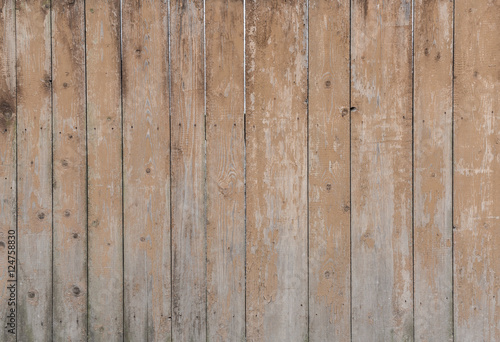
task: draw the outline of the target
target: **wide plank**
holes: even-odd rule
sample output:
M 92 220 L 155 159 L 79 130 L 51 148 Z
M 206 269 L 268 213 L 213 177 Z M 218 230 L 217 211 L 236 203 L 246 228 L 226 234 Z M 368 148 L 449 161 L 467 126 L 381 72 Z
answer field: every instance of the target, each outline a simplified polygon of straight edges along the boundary
M 200 0 L 171 0 L 170 5 L 170 56 L 171 78 L 171 196 L 172 230 L 172 338 L 176 341 L 206 341 L 206 212 L 205 162 L 205 113 L 204 80 L 204 3 Z
M 307 160 L 307 2 L 303 0 L 284 1 L 276 0 L 265 2 L 250 0 L 246 2 L 246 80 L 247 84 L 246 149 L 247 251 L 246 262 L 247 268 L 246 315 L 247 340 L 252 341 L 303 341 L 308 339 L 308 266 Z
M 53 257 L 53 317 L 53 341 L 85 341 L 87 336 L 87 175 L 86 152 L 86 102 L 85 79 L 85 34 L 84 1 L 76 1 L 72 3 L 55 1 L 52 10 L 53 116 L 53 206 L 53 232 L 54 236 Z
M 205 3 L 206 60 L 206 97 L 207 111 L 206 115 L 207 165 L 207 315 L 208 341 L 244 341 L 245 337 L 245 234 L 244 139 L 244 14 L 243 1 L 216 0 Z
M 351 170 L 352 228 L 351 232 L 352 252 L 352 340 L 357 341 L 413 341 L 413 280 L 412 221 L 412 1 L 388 2 L 377 0 L 356 0 L 352 3 L 351 76 Z
M 123 56 L 123 71 L 122 90 L 123 94 L 124 146 L 123 158 L 124 178 L 124 327 L 126 341 L 171 341 L 170 214 L 170 144 L 169 101 L 168 38 L 168 6 L 166 1 L 142 1 L 126 0 L 122 2 Z
M 452 130 L 453 36 L 453 3 L 448 0 L 438 0 L 428 1 L 416 0 L 414 6 L 414 131 L 414 256 L 415 341 L 453 341 L 453 294 L 452 227 Z
M 309 194 L 309 341 L 350 341 L 350 110 L 350 54 L 350 2 L 345 0 L 338 1 L 310 0 L 309 6 L 309 59 Z
M 454 252 L 454 318 L 455 342 L 484 341 L 491 342 L 500 340 L 500 166 L 500 8 L 498 3 L 491 1 L 480 1 L 467 0 L 456 2 L 455 9 L 454 114 L 454 186 L 453 192 Z
M 17 138 L 18 202 L 17 206 L 18 242 L 18 328 L 17 337 L 18 341 L 52 341 L 52 201 L 52 107 L 51 38 L 51 9 L 50 2 L 45 0 L 29 1 L 17 0 L 16 6 L 17 86 Z
M 120 31 L 120 0 L 103 1 L 97 0 L 88 0 L 85 4 L 86 30 L 87 106 L 88 202 L 88 333 L 90 341 L 123 341 L 123 233 L 122 210 L 122 127 L 121 90 Z

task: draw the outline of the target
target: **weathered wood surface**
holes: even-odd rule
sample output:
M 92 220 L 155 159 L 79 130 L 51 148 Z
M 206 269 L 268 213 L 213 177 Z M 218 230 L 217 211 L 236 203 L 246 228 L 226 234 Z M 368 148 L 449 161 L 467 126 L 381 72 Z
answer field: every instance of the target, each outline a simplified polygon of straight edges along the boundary
M 171 193 L 172 231 L 172 338 L 177 341 L 201 341 L 206 339 L 206 297 L 207 293 L 206 274 L 206 224 L 205 147 L 204 58 L 204 3 L 200 0 L 183 1 L 179 0 L 171 0 L 170 5 L 170 54 L 171 88 Z
M 16 309 L 12 302 L 9 286 L 15 285 L 16 279 L 9 276 L 9 270 L 15 275 L 16 259 L 16 245 L 15 241 L 16 231 L 16 147 L 16 67 L 15 24 L 15 0 L 2 0 L 0 4 L 0 70 L 1 74 L 0 85 L 0 324 L 2 328 L 0 332 L 0 340 L 7 342 L 16 341 L 16 333 L 10 333 L 6 327 L 7 323 L 11 323 L 11 309 Z M 13 230 L 13 235 L 8 232 Z
M 244 14 L 243 1 L 216 0 L 205 3 L 206 60 L 206 97 L 207 111 L 206 115 L 207 165 L 207 308 L 207 336 L 209 341 L 245 341 L 245 210 L 244 165 L 245 160 L 244 123 Z
M 498 116 L 500 81 L 500 8 L 495 1 L 268 0 L 105 0 L 0 0 L 0 306 L 0 341 L 486 341 L 500 341 L 499 221 L 500 173 Z M 9 253 L 18 245 L 16 305 L 9 305 Z M 15 308 L 17 336 L 5 329 L 10 308 Z
M 413 341 L 412 183 L 412 31 L 412 2 L 405 0 L 401 2 L 354 1 L 352 10 L 351 71 L 351 112 L 352 232 L 352 336 L 354 341 Z
M 87 96 L 88 199 L 88 331 L 89 339 L 93 341 L 121 341 L 123 337 L 123 249 L 122 194 L 122 126 L 121 91 L 120 33 L 120 1 L 116 0 L 105 1 L 89 0 L 85 2 L 86 32 Z
M 124 149 L 124 297 L 125 312 L 124 327 L 126 341 L 171 341 L 170 216 L 170 135 L 169 112 L 168 45 L 168 7 L 165 1 L 145 1 L 141 3 L 136 1 L 127 0 L 123 3 L 123 74 L 122 89 L 123 93 Z
M 246 94 L 247 98 L 246 131 L 247 161 L 246 165 L 247 185 L 246 193 L 247 213 L 247 288 L 246 293 L 247 341 L 305 341 L 308 336 L 307 315 L 308 311 L 307 240 L 307 33 L 307 14 L 306 1 L 246 1 Z
M 495 1 L 456 1 L 455 17 L 454 112 L 454 235 L 454 275 L 455 341 L 486 341 L 491 342 L 500 340 L 500 174 L 500 34 L 500 6 Z
M 53 120 L 53 244 L 53 341 L 85 341 L 87 334 L 87 191 L 86 134 L 85 49 L 85 35 L 84 4 L 81 0 L 73 3 L 54 1 L 52 9 L 52 20 Z
M 52 239 L 52 118 L 51 29 L 51 9 L 50 2 L 41 0 L 29 2 L 18 0 L 16 4 L 17 104 L 17 158 L 18 181 L 17 192 L 18 256 L 17 323 L 18 327 L 17 336 L 18 341 L 33 341 L 48 342 L 52 340 Z
M 320 0 L 309 1 L 309 17 L 314 19 L 309 22 L 309 185 L 309 340 L 314 341 L 350 341 L 350 132 L 350 96 L 349 70 L 350 60 L 350 1 L 331 2 Z
M 453 3 L 448 0 L 423 1 L 417 0 L 414 6 L 415 13 L 414 54 L 414 237 L 414 289 L 415 309 L 414 327 L 416 341 L 453 341 L 453 290 L 452 235 L 452 90 L 453 76 Z

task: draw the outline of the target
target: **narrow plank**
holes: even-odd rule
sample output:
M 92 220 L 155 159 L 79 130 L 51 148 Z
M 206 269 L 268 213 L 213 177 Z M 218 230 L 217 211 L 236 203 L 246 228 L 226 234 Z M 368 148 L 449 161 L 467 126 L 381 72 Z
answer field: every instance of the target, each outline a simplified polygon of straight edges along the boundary
M 491 342 L 500 340 L 500 247 L 500 110 L 500 37 L 498 33 L 500 29 L 500 8 L 496 2 L 467 0 L 456 2 L 455 15 L 455 44 L 454 149 L 454 271 L 455 340 L 459 342 L 464 341 L 487 341 Z
M 17 316 L 15 302 L 11 298 L 11 288 L 16 285 L 16 222 L 16 72 L 15 67 L 16 63 L 15 38 L 15 0 L 2 0 L 0 4 L 0 70 L 2 76 L 0 80 L 0 315 L 0 325 L 2 329 L 0 333 L 0 340 L 7 342 L 16 341 L 15 315 Z
M 356 341 L 413 341 L 412 210 L 412 44 L 411 40 L 412 20 L 412 3 L 408 0 L 397 2 L 384 2 L 377 0 L 357 0 L 352 3 L 351 88 L 351 111 L 352 229 L 352 338 Z
M 125 309 L 124 328 L 126 341 L 171 341 L 170 218 L 170 152 L 168 42 L 168 6 L 166 1 L 144 1 L 124 0 L 123 5 L 123 78 L 122 82 L 124 127 L 124 280 Z
M 350 118 L 349 114 L 350 102 L 349 63 L 350 43 L 350 2 L 345 0 L 338 1 L 310 0 L 309 5 L 309 17 L 314 19 L 309 22 L 309 193 L 309 341 L 350 341 Z
M 452 123 L 453 41 L 453 3 L 448 0 L 438 0 L 430 1 L 416 0 L 414 6 L 415 13 L 414 52 L 414 230 L 414 257 L 415 341 L 453 341 L 453 301 L 452 218 Z
M 86 133 L 85 50 L 84 1 L 66 2 L 55 1 L 53 5 L 52 12 L 53 114 L 53 179 L 54 183 L 53 192 L 53 230 L 54 237 L 53 256 L 53 312 L 54 317 L 53 328 L 53 341 L 85 341 L 87 336 L 87 230 Z
M 245 341 L 245 216 L 244 171 L 244 12 L 243 1 L 216 0 L 206 2 L 206 83 L 207 121 L 206 125 L 207 145 L 207 298 L 207 324 L 209 341 Z
M 265 2 L 251 0 L 246 3 L 247 105 L 246 129 L 247 153 L 247 294 L 247 337 L 249 341 L 303 341 L 308 339 L 307 316 L 308 309 L 307 234 L 307 12 L 306 1 L 297 0 L 284 2 L 276 0 Z
M 17 77 L 17 106 L 18 111 L 17 142 L 18 159 L 17 163 L 18 175 L 18 304 L 18 333 L 17 337 L 19 341 L 52 341 L 52 166 L 51 87 L 51 14 L 50 2 L 42 0 L 28 2 L 19 0 L 16 4 Z
M 105 1 L 87 0 L 86 6 L 87 109 L 88 193 L 88 338 L 93 341 L 123 341 L 123 300 L 122 191 L 122 138 L 120 54 L 120 1 L 116 0 Z
M 204 62 L 204 25 L 203 21 L 204 9 L 203 0 L 171 0 L 170 16 L 171 105 L 171 194 L 172 226 L 172 304 L 173 321 L 172 332 L 173 341 L 199 341 L 206 340 L 206 291 L 205 172 Z

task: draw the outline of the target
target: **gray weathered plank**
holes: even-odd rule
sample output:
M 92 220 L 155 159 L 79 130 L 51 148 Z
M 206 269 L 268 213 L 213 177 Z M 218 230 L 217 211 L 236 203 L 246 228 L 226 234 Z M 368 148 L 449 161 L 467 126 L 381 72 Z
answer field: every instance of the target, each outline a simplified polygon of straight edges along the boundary
M 85 34 L 84 1 L 66 2 L 54 1 L 52 10 L 53 116 L 53 232 L 54 236 L 53 255 L 53 313 L 54 317 L 53 328 L 53 341 L 85 341 L 87 336 L 87 219 L 86 112 L 85 71 Z
M 352 337 L 354 341 L 413 341 L 412 210 L 412 3 L 408 0 L 397 2 L 385 2 L 378 0 L 357 0 L 352 3 L 351 78 L 351 149 L 352 195 Z
M 350 103 L 349 62 L 350 45 L 350 2 L 345 0 L 338 1 L 310 0 L 309 5 L 309 102 L 309 294 L 309 341 L 350 341 L 350 119 L 349 111 Z
M 500 166 L 500 7 L 496 1 L 456 1 L 455 16 L 455 56 L 454 71 L 455 75 L 454 114 L 454 244 L 454 318 L 455 342 L 484 341 L 491 342 L 500 340 Z
M 87 138 L 88 160 L 88 304 L 88 338 L 93 341 L 123 341 L 123 274 L 122 177 L 122 133 L 120 43 L 120 0 L 103 1 L 95 0 L 87 0 L 85 6 L 86 28 L 87 93 Z
M 42 0 L 28 2 L 19 0 L 16 4 L 17 85 L 17 124 L 18 214 L 18 335 L 18 341 L 52 341 L 52 172 L 51 81 L 51 55 L 50 2 Z
M 247 114 L 246 119 L 247 165 L 247 256 L 246 261 L 247 269 L 246 314 L 247 340 L 252 341 L 303 341 L 308 339 L 307 242 L 307 43 L 307 2 L 302 0 L 284 1 L 275 0 L 264 2 L 249 0 L 246 4 L 246 48 Z
M 417 0 L 414 5 L 415 14 L 414 35 L 414 203 L 414 255 L 415 341 L 453 341 L 453 310 L 452 279 L 453 275 L 452 248 L 452 93 L 453 37 L 453 3 L 448 0 L 437 0 L 429 1 Z
M 122 89 L 123 93 L 124 147 L 123 163 L 124 171 L 124 282 L 124 328 L 126 341 L 171 341 L 171 319 L 170 204 L 170 146 L 168 56 L 168 6 L 166 1 L 147 1 L 141 2 L 126 0 L 123 3 L 122 19 L 123 39 L 123 72 Z
M 206 83 L 207 121 L 206 126 L 207 154 L 207 314 L 208 341 L 244 341 L 245 337 L 245 206 L 244 183 L 244 25 L 243 1 L 216 0 L 206 2 Z
M 205 144 L 204 69 L 204 24 L 203 20 L 204 2 L 199 0 L 171 0 L 170 20 L 171 104 L 171 162 L 172 254 L 172 307 L 173 313 L 172 339 L 178 341 L 201 341 L 206 339 L 206 239 L 205 226 L 206 220 L 205 197 Z

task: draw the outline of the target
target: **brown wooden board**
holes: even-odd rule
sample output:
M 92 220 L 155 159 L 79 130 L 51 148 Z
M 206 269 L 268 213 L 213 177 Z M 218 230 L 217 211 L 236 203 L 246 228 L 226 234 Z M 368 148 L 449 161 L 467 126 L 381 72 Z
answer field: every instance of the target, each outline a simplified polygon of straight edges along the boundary
M 350 103 L 349 62 L 350 46 L 350 1 L 333 2 L 321 0 L 311 0 L 309 4 L 309 44 L 309 182 L 309 340 L 314 341 L 350 341 L 350 117 L 349 113 Z
M 467 0 L 456 2 L 455 7 L 454 116 L 454 227 L 454 305 L 455 341 L 486 341 L 491 342 L 500 340 L 500 204 L 500 58 L 500 9 L 497 2 Z
M 88 338 L 93 341 L 121 341 L 123 337 L 123 233 L 122 210 L 122 130 L 120 40 L 120 1 L 116 0 L 105 1 L 89 0 L 85 2 L 86 32 L 87 104 L 88 193 Z
M 246 263 L 247 267 L 246 316 L 247 339 L 251 341 L 305 341 L 308 337 L 307 314 L 308 310 L 307 239 L 308 230 L 307 201 L 307 14 L 306 0 L 264 2 L 249 0 L 246 4 L 246 98 L 247 109 L 246 124 L 246 156 L 247 250 Z
M 414 255 L 415 341 L 453 341 L 453 292 L 452 233 L 452 92 L 453 40 L 453 3 L 448 0 L 424 1 L 419 0 L 414 3 L 415 14 L 414 33 L 414 199 Z
M 169 111 L 168 28 L 168 7 L 165 1 L 147 1 L 141 2 L 126 0 L 123 3 L 123 50 L 123 74 L 122 89 L 123 93 L 124 147 L 123 157 L 124 177 L 124 312 L 125 341 L 171 341 L 170 212 L 170 134 Z
M 244 133 L 244 11 L 242 0 L 236 1 L 217 0 L 205 2 L 206 62 L 206 95 L 207 111 L 206 115 L 207 165 L 207 324 L 208 341 L 245 341 L 245 240 Z
M 51 10 L 50 1 L 41 0 L 28 2 L 19 0 L 16 3 L 17 102 L 17 162 L 18 178 L 17 193 L 18 255 L 17 326 L 17 341 L 52 341 L 52 185 L 52 100 L 51 45 Z
M 356 341 L 413 341 L 412 181 L 412 1 L 392 2 L 354 0 L 352 5 L 351 74 L 351 140 L 352 258 L 352 338 Z
M 85 38 L 84 1 L 76 1 L 72 3 L 54 1 L 52 13 L 53 129 L 53 263 L 53 341 L 85 341 L 87 334 L 87 190 L 86 133 L 85 50 Z
M 199 0 L 170 0 L 170 57 L 171 79 L 171 164 L 172 256 L 172 311 L 173 317 L 172 336 L 173 340 L 188 341 L 201 341 L 206 339 L 206 217 L 205 198 L 206 194 L 205 179 L 205 120 L 204 75 L 204 2 Z

